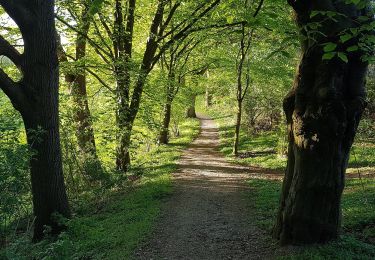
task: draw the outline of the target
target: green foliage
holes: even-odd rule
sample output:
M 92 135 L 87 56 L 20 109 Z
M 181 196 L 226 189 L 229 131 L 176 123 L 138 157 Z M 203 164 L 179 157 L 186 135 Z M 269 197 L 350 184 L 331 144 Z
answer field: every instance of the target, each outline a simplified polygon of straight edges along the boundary
M 30 199 L 30 190 L 29 179 L 28 162 L 30 157 L 30 153 L 26 145 L 20 117 L 12 108 L 10 104 L 6 99 L 3 94 L 0 94 L 0 180 L 0 188 L 1 192 L 0 199 L 0 244 L 4 241 L 9 234 L 8 226 L 15 221 L 17 222 L 30 213 L 30 204 L 28 203 Z
M 153 224 L 160 213 L 161 201 L 172 192 L 171 179 L 171 173 L 176 170 L 176 162 L 182 151 L 199 133 L 199 124 L 197 120 L 185 120 L 181 125 L 181 136 L 171 140 L 171 146 L 164 146 L 156 147 L 145 156 L 137 157 L 137 163 L 145 165 L 139 174 L 143 177 L 135 182 L 127 182 L 125 188 L 108 190 L 101 194 L 100 198 L 93 198 L 88 202 L 86 197 L 81 197 L 83 204 L 75 210 L 78 215 L 68 223 L 68 230 L 57 238 L 49 238 L 37 244 L 32 244 L 27 233 L 12 240 L 6 249 L 0 252 L 0 258 L 18 259 L 129 259 L 132 255 L 133 251 L 152 230 Z

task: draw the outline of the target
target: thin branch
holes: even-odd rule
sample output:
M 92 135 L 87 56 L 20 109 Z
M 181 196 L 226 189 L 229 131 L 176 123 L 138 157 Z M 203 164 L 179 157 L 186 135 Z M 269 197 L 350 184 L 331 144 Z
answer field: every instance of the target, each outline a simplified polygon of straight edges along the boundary
M 263 5 L 264 1 L 265 0 L 260 0 L 260 1 L 256 10 L 254 14 L 253 15 L 254 18 L 258 15 Z
M 55 16 L 57 20 L 64 24 L 66 26 L 70 29 L 77 33 L 86 38 L 89 43 L 96 51 L 98 55 L 100 55 L 105 62 L 110 64 L 110 63 L 106 57 L 104 56 L 111 57 L 111 54 L 109 53 L 101 47 L 87 35 L 78 30 L 73 26 L 71 25 L 59 16 Z
M 96 33 L 101 41 L 101 43 L 108 49 L 108 53 L 109 52 L 112 59 L 114 58 L 114 54 L 111 48 L 107 43 L 105 40 L 105 39 L 100 31 L 100 30 L 95 20 L 93 18 L 93 22 Z
M 169 24 L 172 19 L 174 14 L 178 8 L 181 4 L 181 2 L 177 2 L 179 3 L 175 3 L 175 4 L 171 9 L 168 15 L 168 16 L 165 21 L 162 25 L 159 31 L 159 36 L 162 36 L 165 30 Z
M 108 36 L 111 40 L 113 36 L 113 34 L 110 28 L 104 18 L 101 12 L 98 13 L 99 19 L 103 27 L 107 33 Z
M 170 35 L 174 33 L 174 31 L 178 29 L 182 26 L 188 21 L 189 21 L 190 17 L 192 17 L 202 9 L 206 4 L 207 3 L 202 3 L 204 4 L 200 4 L 191 14 L 190 16 L 189 14 L 189 18 L 184 19 L 184 20 L 175 26 L 174 26 L 173 30 L 170 31 L 165 34 L 162 38 L 163 39 L 164 39 Z
M 160 59 L 160 54 L 166 51 L 169 47 L 171 45 L 176 41 L 180 39 L 185 38 L 190 34 L 190 29 L 203 17 L 215 7 L 219 4 L 221 0 L 216 0 L 209 6 L 197 16 L 193 18 L 191 22 L 182 29 L 161 47 L 158 55 L 155 56 Z M 165 39 L 166 35 L 162 37 Z
M 102 78 L 90 69 L 86 67 L 84 69 L 95 78 L 107 89 L 113 94 L 115 95 L 116 93 Z

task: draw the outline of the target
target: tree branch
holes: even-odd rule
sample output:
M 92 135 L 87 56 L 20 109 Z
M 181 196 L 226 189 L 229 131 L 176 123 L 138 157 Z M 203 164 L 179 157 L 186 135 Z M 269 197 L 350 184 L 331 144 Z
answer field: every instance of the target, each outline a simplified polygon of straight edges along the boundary
M 14 82 L 0 67 L 0 88 L 8 97 L 11 101 L 14 107 L 16 108 L 19 112 L 22 107 L 23 102 L 25 99 L 23 94 L 20 88 L 16 82 Z
M 19 1 L 11 0 L 0 0 L 0 4 L 4 9 L 9 16 L 13 19 L 20 28 L 24 26 L 32 24 L 31 23 L 31 21 L 34 15 L 32 14 L 31 9 L 26 7 L 28 3 L 29 0 L 17 0 Z
M 191 32 L 189 30 L 203 17 L 208 13 L 216 6 L 220 3 L 221 0 L 217 0 L 212 3 L 197 16 L 193 18 L 191 22 L 183 28 L 161 47 L 159 52 L 157 56 L 155 57 L 160 58 L 161 54 L 166 51 L 166 49 L 176 41 L 182 38 L 186 38 Z M 163 39 L 168 35 L 172 32 L 170 32 L 163 36 Z
M 253 16 L 255 18 L 259 13 L 263 5 L 264 1 L 265 0 L 260 0 L 259 4 Z
M 21 63 L 21 55 L 15 47 L 13 46 L 6 40 L 0 35 L 0 56 L 2 56 L 2 55 L 7 57 L 18 67 L 20 67 Z
M 107 84 L 106 83 L 102 78 L 90 69 L 86 67 L 84 69 L 101 83 L 103 87 L 104 87 L 109 90 L 112 94 L 116 95 L 116 91 L 115 91 Z
M 79 30 L 78 30 L 74 27 L 65 21 L 65 20 L 58 16 L 55 16 L 57 20 L 64 24 L 66 26 L 70 29 L 79 34 L 83 37 L 85 37 L 89 43 L 94 49 L 97 53 L 106 63 L 111 64 L 108 59 L 107 57 L 111 57 L 111 54 L 101 47 L 94 41 L 89 37 L 83 33 Z

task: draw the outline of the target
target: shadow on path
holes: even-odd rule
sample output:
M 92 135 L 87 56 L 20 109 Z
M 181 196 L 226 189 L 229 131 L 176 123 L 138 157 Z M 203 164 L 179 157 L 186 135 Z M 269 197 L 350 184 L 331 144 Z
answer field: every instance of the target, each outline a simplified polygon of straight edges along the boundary
M 134 258 L 139 259 L 195 259 L 199 260 L 208 259 L 271 259 L 274 253 L 274 247 L 267 239 L 267 235 L 256 227 L 254 218 L 249 201 L 244 194 L 251 192 L 245 182 L 246 179 L 253 178 L 264 174 L 264 170 L 251 168 L 232 164 L 226 161 L 225 157 L 218 151 L 219 143 L 218 129 L 213 120 L 200 116 L 202 130 L 199 136 L 183 154 L 178 164 L 179 169 L 174 175 L 174 192 L 171 197 L 167 199 L 162 209 L 162 214 L 151 237 L 135 251 Z

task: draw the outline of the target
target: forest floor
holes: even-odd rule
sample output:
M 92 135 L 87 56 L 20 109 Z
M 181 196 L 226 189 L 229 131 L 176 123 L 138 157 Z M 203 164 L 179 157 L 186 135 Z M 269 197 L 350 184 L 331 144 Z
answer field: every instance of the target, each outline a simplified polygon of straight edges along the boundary
M 274 258 L 276 246 L 269 238 L 268 234 L 256 225 L 253 206 L 248 198 L 249 186 L 245 183 L 249 176 L 263 178 L 279 178 L 272 173 L 257 168 L 253 168 L 228 162 L 224 155 L 219 151 L 220 141 L 218 128 L 213 120 L 200 115 L 201 125 L 201 133 L 183 154 L 178 164 L 178 170 L 174 175 L 174 193 L 167 198 L 162 209 L 160 218 L 152 234 L 135 252 L 134 257 L 138 259 L 265 259 Z

